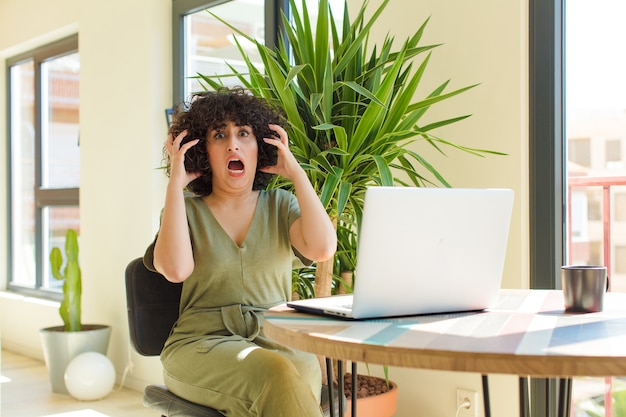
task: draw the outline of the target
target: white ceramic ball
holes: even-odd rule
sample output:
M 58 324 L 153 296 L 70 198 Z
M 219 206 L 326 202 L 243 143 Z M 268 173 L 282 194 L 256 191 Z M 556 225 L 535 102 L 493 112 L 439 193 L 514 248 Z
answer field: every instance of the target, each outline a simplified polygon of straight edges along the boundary
M 113 388 L 115 381 L 115 370 L 111 361 L 103 354 L 95 352 L 87 352 L 78 355 L 71 360 L 67 367 L 64 375 L 64 379 L 66 387 L 71 396 L 79 400 L 89 401 L 103 398 L 109 394 Z

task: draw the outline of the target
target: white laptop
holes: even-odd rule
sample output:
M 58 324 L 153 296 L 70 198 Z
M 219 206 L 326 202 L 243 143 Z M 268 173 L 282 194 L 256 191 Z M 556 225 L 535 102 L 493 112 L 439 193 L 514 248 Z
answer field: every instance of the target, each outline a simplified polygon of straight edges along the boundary
M 508 189 L 422 188 L 408 187 L 372 187 L 367 189 L 360 233 L 353 294 L 294 301 L 286 305 L 301 311 L 357 319 L 481 310 L 492 306 L 497 300 L 501 282 L 513 202 L 513 191 Z

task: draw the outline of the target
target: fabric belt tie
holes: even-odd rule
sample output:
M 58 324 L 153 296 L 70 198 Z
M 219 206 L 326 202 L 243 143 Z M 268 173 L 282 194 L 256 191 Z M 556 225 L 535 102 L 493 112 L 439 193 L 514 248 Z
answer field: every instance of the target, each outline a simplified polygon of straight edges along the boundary
M 267 309 L 236 304 L 234 305 L 220 307 L 214 310 L 220 312 L 221 318 L 224 328 L 231 335 L 208 335 L 203 337 L 204 341 L 198 344 L 197 351 L 204 353 L 208 352 L 221 343 L 237 341 L 252 341 L 260 334 L 262 322 L 262 313 Z

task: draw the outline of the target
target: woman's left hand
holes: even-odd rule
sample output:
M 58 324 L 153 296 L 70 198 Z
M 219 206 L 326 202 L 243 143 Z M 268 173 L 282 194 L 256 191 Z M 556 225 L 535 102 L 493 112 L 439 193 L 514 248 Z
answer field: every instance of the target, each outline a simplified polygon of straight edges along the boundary
M 278 156 L 276 165 L 260 168 L 261 171 L 282 176 L 293 182 L 295 193 L 302 215 L 292 223 L 289 232 L 291 244 L 304 256 L 312 261 L 323 261 L 331 258 L 336 251 L 337 243 L 335 229 L 319 198 L 302 168 L 289 148 L 288 141 L 288 136 L 285 130 L 279 125 L 270 124 L 269 128 L 278 134 L 277 138 L 264 138 L 265 142 L 276 147 Z
M 276 165 L 264 167 L 260 167 L 260 171 L 272 174 L 279 175 L 292 180 L 294 175 L 302 169 L 289 148 L 288 137 L 287 132 L 281 126 L 274 124 L 270 124 L 269 128 L 278 134 L 279 137 L 263 138 L 264 142 L 277 148 L 277 161 Z

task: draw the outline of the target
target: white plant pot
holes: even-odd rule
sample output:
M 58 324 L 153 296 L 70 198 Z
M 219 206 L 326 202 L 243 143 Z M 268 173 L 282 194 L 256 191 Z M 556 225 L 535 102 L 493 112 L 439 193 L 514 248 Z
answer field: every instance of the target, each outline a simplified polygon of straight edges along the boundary
M 106 325 L 91 325 L 87 324 L 82 326 L 82 330 L 78 332 L 65 332 L 63 326 L 58 326 L 41 329 L 40 332 L 43 348 L 45 362 L 48 370 L 53 392 L 57 393 L 68 394 L 64 380 L 64 374 L 68 365 L 73 358 L 82 353 L 89 352 L 96 352 L 106 355 L 108 347 L 111 331 L 111 327 Z

